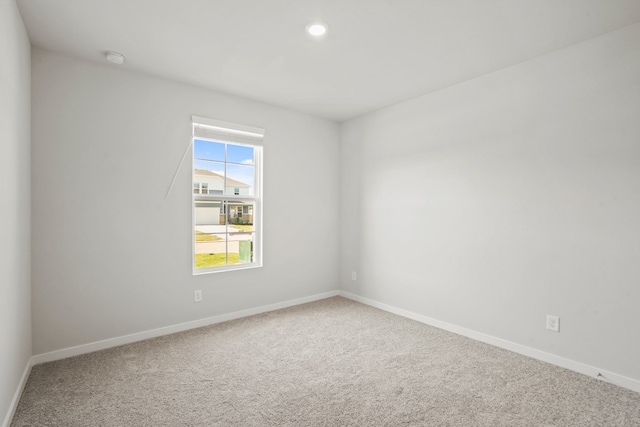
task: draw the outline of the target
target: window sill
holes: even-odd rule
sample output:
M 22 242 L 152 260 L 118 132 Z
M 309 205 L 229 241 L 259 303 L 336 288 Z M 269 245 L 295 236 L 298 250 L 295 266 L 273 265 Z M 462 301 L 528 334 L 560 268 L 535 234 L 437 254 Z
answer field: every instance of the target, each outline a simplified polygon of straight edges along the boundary
M 239 264 L 235 265 L 220 267 L 201 268 L 197 269 L 193 269 L 193 275 L 195 276 L 208 274 L 242 270 L 257 268 L 262 267 L 262 263 L 256 263 Z

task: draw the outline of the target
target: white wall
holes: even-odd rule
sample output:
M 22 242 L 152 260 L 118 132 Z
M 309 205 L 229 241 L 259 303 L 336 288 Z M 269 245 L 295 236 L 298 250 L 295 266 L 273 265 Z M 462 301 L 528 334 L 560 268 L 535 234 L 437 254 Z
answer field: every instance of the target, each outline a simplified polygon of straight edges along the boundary
M 635 379 L 640 378 L 640 23 L 618 31 L 491 74 L 348 121 L 342 125 L 341 170 L 341 289 L 370 299 Z M 561 316 L 561 333 L 545 331 L 546 314 Z M 350 271 L 358 271 L 358 282 L 350 281 Z
M 0 0 L 0 50 L 2 57 L 0 64 L 0 424 L 10 410 L 11 404 L 31 354 L 30 258 L 30 44 L 19 13 L 13 0 Z
M 338 209 L 311 209 L 298 216 L 290 211 L 291 202 L 306 206 L 338 206 L 339 125 L 283 109 L 127 71 L 125 67 L 88 62 L 34 48 L 32 58 L 33 88 L 33 347 L 36 354 L 184 322 L 326 292 L 338 288 Z M 191 114 L 265 128 L 264 175 L 264 268 L 197 276 L 192 276 L 191 204 L 192 186 L 189 160 L 180 171 L 171 195 L 164 199 L 173 175 L 191 136 Z M 193 304 L 194 289 L 203 289 L 204 302 Z

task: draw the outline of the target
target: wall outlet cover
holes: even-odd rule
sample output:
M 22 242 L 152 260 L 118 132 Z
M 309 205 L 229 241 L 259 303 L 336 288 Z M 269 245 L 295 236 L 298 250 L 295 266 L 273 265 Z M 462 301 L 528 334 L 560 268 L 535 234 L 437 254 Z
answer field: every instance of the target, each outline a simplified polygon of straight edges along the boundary
M 560 318 L 556 316 L 551 315 L 547 315 L 547 320 L 546 324 L 547 330 L 553 331 L 555 332 L 559 332 L 559 322 Z

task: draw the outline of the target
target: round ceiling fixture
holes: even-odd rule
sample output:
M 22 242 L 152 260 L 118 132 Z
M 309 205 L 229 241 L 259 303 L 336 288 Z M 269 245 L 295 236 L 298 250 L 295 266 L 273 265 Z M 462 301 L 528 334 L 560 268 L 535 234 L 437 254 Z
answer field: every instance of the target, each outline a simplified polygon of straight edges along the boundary
M 125 62 L 125 58 L 122 54 L 115 52 L 109 51 L 105 53 L 105 55 L 106 59 L 110 62 L 116 64 L 121 65 Z
M 327 33 L 328 29 L 328 25 L 322 22 L 314 22 L 306 26 L 306 30 L 309 35 L 316 37 L 321 37 L 325 35 Z

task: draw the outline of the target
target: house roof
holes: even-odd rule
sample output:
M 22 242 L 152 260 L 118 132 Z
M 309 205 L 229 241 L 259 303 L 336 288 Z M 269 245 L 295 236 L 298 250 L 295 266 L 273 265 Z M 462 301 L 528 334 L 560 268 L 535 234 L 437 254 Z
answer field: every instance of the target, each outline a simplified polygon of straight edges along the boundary
M 211 171 L 200 169 L 194 169 L 194 176 L 210 176 L 218 178 L 224 180 L 225 176 Z M 248 188 L 251 186 L 241 182 L 227 177 L 226 181 L 227 187 L 237 187 Z

